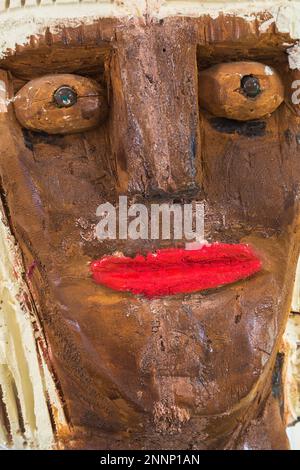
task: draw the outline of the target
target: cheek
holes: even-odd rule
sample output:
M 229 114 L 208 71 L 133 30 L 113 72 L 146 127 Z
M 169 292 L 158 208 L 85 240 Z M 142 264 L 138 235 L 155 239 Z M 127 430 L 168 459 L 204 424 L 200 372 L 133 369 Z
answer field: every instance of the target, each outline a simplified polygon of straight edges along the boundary
M 78 264 L 77 268 L 80 273 L 83 265 L 85 268 L 90 259 L 99 257 L 99 243 L 95 237 L 95 227 L 98 221 L 96 210 L 99 204 L 106 202 L 114 187 L 113 173 L 110 167 L 109 151 L 106 144 L 107 139 L 105 130 L 96 130 L 85 133 L 67 136 L 52 136 L 41 133 L 27 131 L 23 133 L 24 142 L 27 148 L 25 152 L 19 153 L 13 162 L 16 170 L 12 170 L 14 183 L 19 188 L 17 197 L 16 191 L 12 192 L 11 211 L 14 215 L 16 224 L 21 225 L 23 231 L 33 248 L 35 255 L 47 268 L 58 263 L 74 268 L 74 258 Z M 33 234 L 37 220 L 42 236 Z M 88 268 L 81 278 L 89 276 Z M 53 247 L 49 253 L 49 246 Z M 54 275 L 59 277 L 59 273 Z
M 202 155 L 205 171 L 203 181 L 206 193 L 212 201 L 226 207 L 229 214 L 237 213 L 240 220 L 275 228 L 280 223 L 288 222 L 286 209 L 293 189 L 290 183 L 293 179 L 294 169 L 299 167 L 298 148 L 296 138 L 297 130 L 296 119 L 285 106 L 281 106 L 270 118 L 263 121 L 257 121 L 257 125 L 264 124 L 263 135 L 246 135 L 241 130 L 241 125 L 227 120 L 225 128 L 218 127 L 211 122 L 211 118 L 205 113 L 201 113 L 202 140 L 203 144 Z M 285 191 L 288 186 L 291 191 Z M 259 130 L 263 129 L 258 126 Z
M 59 211 L 76 214 L 80 212 L 85 215 L 95 212 L 99 202 L 113 186 L 113 180 L 109 163 L 109 150 L 106 144 L 105 129 L 75 135 L 65 136 L 52 136 L 36 132 L 24 131 L 25 144 L 32 149 L 32 159 L 26 161 L 27 169 L 35 185 L 35 190 L 39 192 L 39 196 L 44 202 L 46 207 L 50 205 Z

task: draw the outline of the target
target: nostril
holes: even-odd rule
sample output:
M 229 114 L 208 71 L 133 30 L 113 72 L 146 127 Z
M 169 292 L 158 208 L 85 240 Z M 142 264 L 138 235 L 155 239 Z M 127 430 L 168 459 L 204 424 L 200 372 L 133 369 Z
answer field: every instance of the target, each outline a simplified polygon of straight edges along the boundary
M 198 200 L 200 196 L 200 190 L 198 186 L 194 185 L 193 188 L 185 188 L 179 191 L 174 192 L 170 192 L 161 190 L 153 190 L 148 192 L 147 195 L 143 195 L 150 201 L 155 202 L 155 201 L 164 202 L 168 201 L 174 204 L 187 204 L 192 202 L 196 199 Z

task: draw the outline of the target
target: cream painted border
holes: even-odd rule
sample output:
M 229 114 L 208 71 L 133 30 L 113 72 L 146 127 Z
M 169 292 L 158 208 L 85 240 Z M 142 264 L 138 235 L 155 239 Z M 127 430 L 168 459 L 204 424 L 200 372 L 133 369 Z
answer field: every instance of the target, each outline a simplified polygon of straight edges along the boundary
M 63 409 L 52 377 L 44 360 L 41 348 L 41 344 L 46 348 L 42 333 L 33 309 L 29 311 L 28 301 L 30 295 L 26 284 L 23 279 L 23 269 L 22 260 L 17 246 L 9 228 L 1 201 L 0 202 L 0 352 L 0 380 L 3 401 L 5 405 L 10 429 L 9 434 L 0 422 L 0 446 L 18 449 L 30 448 L 39 449 L 50 449 L 56 444 L 49 412 L 49 406 L 52 411 L 56 425 L 61 427 L 66 425 Z M 21 430 L 20 421 L 20 414 L 24 427 L 24 431 Z
M 236 1 L 195 1 L 137 0 L 85 0 L 81 2 L 74 0 L 42 0 L 38 7 L 36 0 L 26 0 L 24 7 L 20 7 L 22 0 L 10 0 L 10 8 L 6 8 L 6 0 L 0 0 L 0 59 L 8 49 L 14 49 L 16 44 L 21 45 L 27 43 L 30 35 L 38 35 L 43 33 L 48 26 L 53 31 L 60 24 L 72 26 L 77 26 L 84 22 L 90 24 L 102 17 L 127 17 L 143 19 L 155 18 L 159 19 L 169 16 L 185 15 L 190 16 L 200 16 L 208 13 L 214 19 L 221 13 L 241 17 L 249 21 L 254 20 L 257 12 L 268 12 L 271 17 L 260 25 L 262 33 L 274 22 L 280 32 L 289 33 L 292 39 L 300 39 L 300 21 L 296 21 L 300 16 L 300 0 L 286 1 L 282 0 Z

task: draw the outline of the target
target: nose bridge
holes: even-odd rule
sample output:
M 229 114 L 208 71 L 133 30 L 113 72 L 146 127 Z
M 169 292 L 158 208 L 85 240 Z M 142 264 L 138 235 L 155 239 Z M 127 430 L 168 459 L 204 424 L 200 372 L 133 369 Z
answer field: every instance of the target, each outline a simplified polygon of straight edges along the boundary
M 110 129 L 111 147 L 117 162 L 122 189 L 137 192 L 149 193 L 157 191 L 171 192 L 194 188 L 195 184 L 197 154 L 200 152 L 198 100 L 198 88 L 196 46 L 188 35 L 182 30 L 168 32 L 158 25 L 154 27 L 146 27 L 117 34 L 116 47 L 111 61 L 112 107 Z

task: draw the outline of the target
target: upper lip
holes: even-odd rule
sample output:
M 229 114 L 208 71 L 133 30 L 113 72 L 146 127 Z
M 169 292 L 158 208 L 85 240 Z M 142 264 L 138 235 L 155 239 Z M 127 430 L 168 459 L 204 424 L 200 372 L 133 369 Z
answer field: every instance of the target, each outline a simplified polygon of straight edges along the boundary
M 219 287 L 248 277 L 257 272 L 261 269 L 262 263 L 251 247 L 246 244 L 236 244 L 214 243 L 209 245 L 205 245 L 196 250 L 190 250 L 171 248 L 158 250 L 154 253 L 150 252 L 145 256 L 137 255 L 133 258 L 122 256 L 106 256 L 91 263 L 91 269 L 94 280 L 98 283 L 119 291 L 128 291 L 134 294 L 140 294 L 150 298 L 159 297 L 183 293 L 189 293 Z

